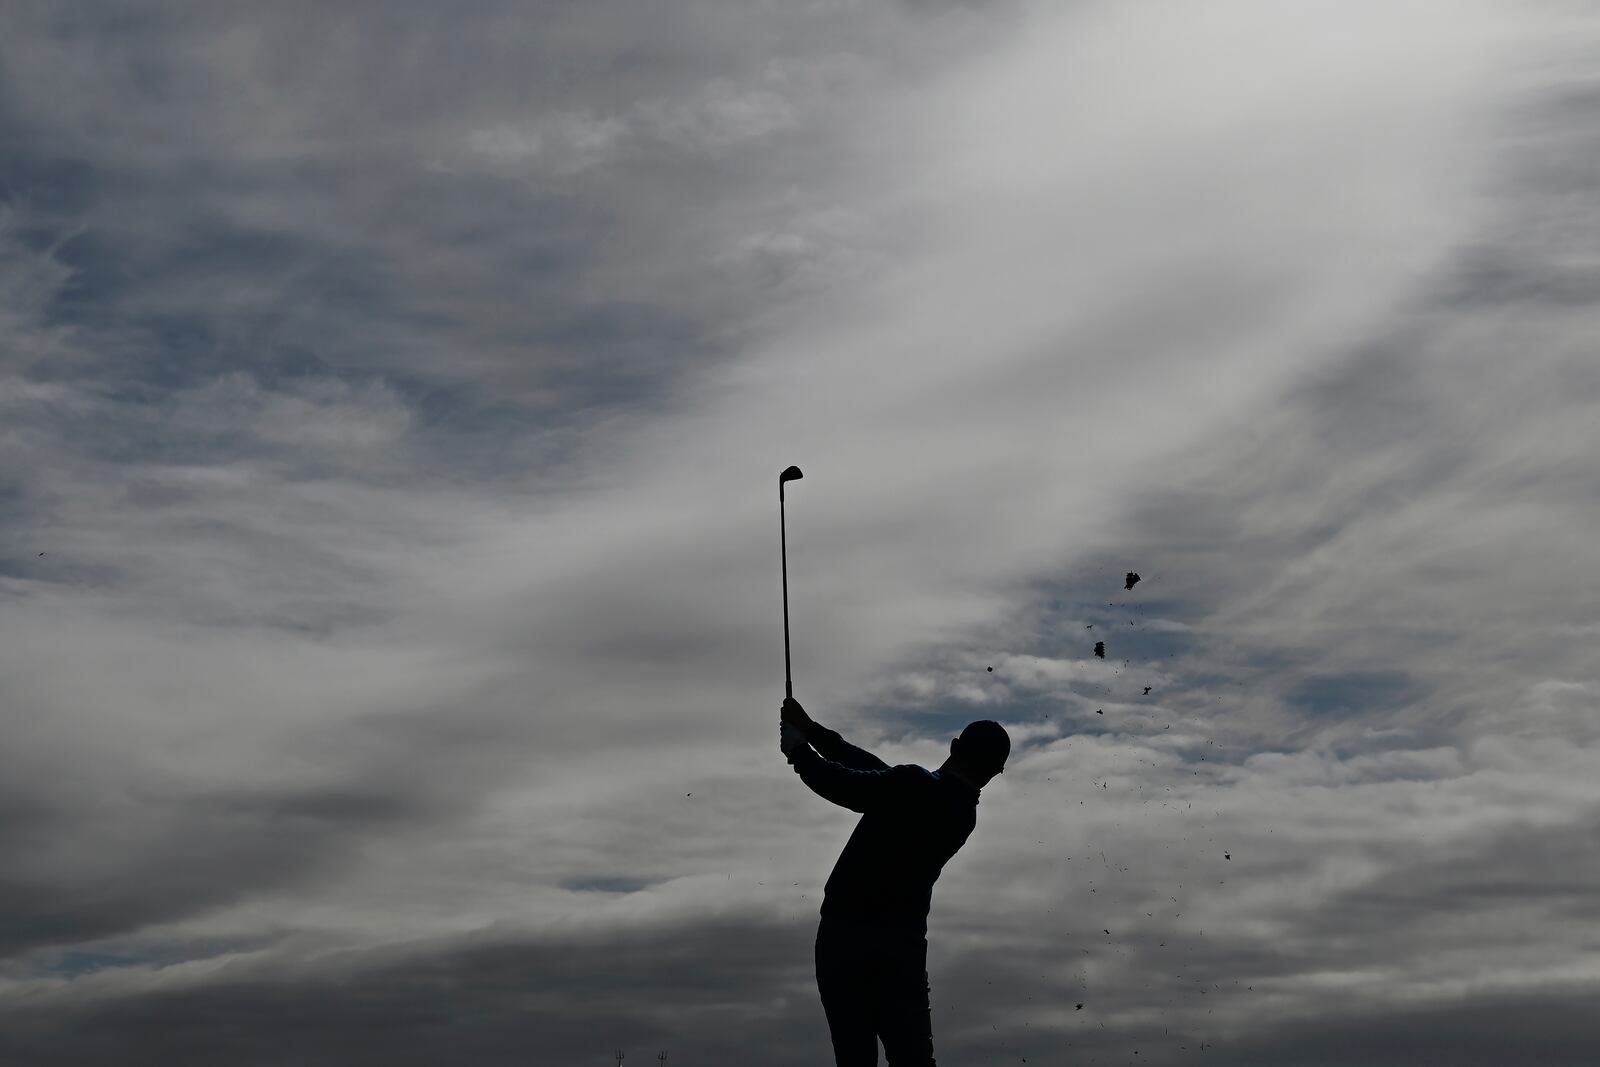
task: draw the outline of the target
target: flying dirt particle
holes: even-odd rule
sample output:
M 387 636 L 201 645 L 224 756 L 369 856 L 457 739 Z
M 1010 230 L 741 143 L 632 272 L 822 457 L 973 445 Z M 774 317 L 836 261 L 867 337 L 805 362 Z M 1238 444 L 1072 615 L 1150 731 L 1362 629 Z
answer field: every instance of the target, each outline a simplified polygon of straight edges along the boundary
M 1097 714 L 1102 715 L 1103 715 L 1103 709 L 1097 709 Z
M 1094 655 L 1100 658 L 1105 658 L 1105 645 L 1103 641 L 1101 642 L 1097 642 L 1094 646 Z
M 994 669 L 991 665 L 987 669 L 988 672 L 992 673 Z
M 1151 691 L 1152 687 L 1150 686 L 1144 686 L 1143 691 L 1144 695 L 1148 695 Z
M 39 557 L 43 557 L 47 554 L 45 552 L 41 552 L 37 554 Z
M 1231 854 L 1225 852 L 1225 860 L 1230 860 L 1231 862 Z
M 686 797 L 692 797 L 692 793 L 686 793 Z
M 1142 579 L 1138 573 L 1129 571 L 1125 577 L 1125 590 L 1130 590 Z
M 1082 1010 L 1085 1004 L 1081 1003 L 1077 1003 L 1075 1006 L 1075 1010 Z

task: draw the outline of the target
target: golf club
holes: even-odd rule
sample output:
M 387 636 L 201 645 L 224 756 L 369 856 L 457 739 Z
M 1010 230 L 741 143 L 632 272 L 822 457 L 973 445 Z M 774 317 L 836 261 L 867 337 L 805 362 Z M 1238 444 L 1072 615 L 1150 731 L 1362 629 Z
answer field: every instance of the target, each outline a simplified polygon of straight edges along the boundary
M 782 558 L 784 623 L 786 690 L 786 697 L 792 698 L 793 694 L 790 655 L 789 626 L 787 592 L 786 537 L 784 506 L 784 482 L 801 479 L 803 475 L 798 466 L 789 466 L 779 476 L 780 514 L 780 542 Z

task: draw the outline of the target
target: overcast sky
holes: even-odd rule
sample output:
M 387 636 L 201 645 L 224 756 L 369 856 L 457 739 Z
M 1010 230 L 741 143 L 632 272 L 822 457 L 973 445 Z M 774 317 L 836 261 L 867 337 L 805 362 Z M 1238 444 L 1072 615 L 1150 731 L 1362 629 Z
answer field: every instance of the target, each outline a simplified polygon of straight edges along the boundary
M 857 817 L 808 792 L 777 749 L 783 666 L 776 473 L 798 463 L 786 516 L 795 692 L 817 719 L 890 762 L 937 767 L 966 721 L 997 718 L 1014 740 L 1008 772 L 984 790 L 975 833 L 935 888 L 928 941 L 936 1054 L 953 1064 L 1591 1065 L 1599 1061 L 1600 605 L 1600 373 L 1597 17 L 1578 4 L 1482 0 L 708 1 L 377 3 L 6 3 L 0 38 L 0 1063 L 25 1065 L 610 1064 L 810 1066 L 830 1060 L 811 956 L 822 886 Z

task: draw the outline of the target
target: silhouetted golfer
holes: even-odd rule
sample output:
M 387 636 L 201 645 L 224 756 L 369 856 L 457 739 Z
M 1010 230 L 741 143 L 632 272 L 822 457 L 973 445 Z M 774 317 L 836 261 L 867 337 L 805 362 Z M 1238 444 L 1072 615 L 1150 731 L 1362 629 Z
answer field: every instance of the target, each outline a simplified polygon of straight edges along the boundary
M 780 747 L 803 781 L 820 797 L 863 814 L 827 881 L 815 949 L 817 980 L 838 1067 L 876 1067 L 880 1037 L 890 1067 L 934 1067 L 925 932 L 933 886 L 946 862 L 961 848 L 975 827 L 980 789 L 1002 771 L 1011 746 L 1005 729 L 991 719 L 972 722 L 951 743 L 951 755 L 935 773 L 913 764 L 892 767 L 812 720 L 800 704 L 789 697 L 781 707 Z

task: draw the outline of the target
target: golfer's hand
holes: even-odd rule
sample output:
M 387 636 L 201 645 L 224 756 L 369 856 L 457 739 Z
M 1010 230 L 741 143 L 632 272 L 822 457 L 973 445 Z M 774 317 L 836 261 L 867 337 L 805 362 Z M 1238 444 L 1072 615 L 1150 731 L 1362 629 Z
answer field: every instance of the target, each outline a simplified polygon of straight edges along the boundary
M 807 747 L 807 743 L 803 735 L 799 732 L 798 728 L 787 722 L 780 724 L 780 749 L 792 764 L 795 755 L 798 751 Z
M 781 707 L 781 721 L 795 727 L 803 734 L 811 728 L 813 721 L 800 703 L 791 697 L 787 697 Z

